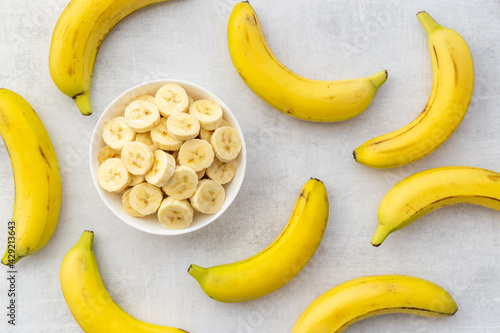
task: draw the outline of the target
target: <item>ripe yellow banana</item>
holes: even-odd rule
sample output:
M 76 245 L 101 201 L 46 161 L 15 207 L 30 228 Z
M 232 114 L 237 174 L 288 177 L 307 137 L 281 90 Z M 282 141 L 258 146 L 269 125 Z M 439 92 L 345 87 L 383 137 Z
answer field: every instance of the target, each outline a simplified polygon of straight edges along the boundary
M 300 272 L 314 254 L 321 241 L 327 224 L 329 207 L 326 189 L 321 181 L 312 178 L 305 184 L 298 197 L 287 225 L 279 236 L 264 250 L 246 259 L 233 263 L 204 268 L 192 264 L 188 271 L 198 282 L 203 290 L 209 297 L 222 302 L 241 302 L 258 298 L 270 293 L 284 285 Z
M 474 71 L 472 57 L 466 41 L 454 30 L 444 27 L 435 22 L 427 12 L 418 12 L 417 17 L 425 29 L 428 39 L 433 70 L 433 84 L 431 94 L 426 106 L 416 119 L 399 130 L 373 138 L 354 150 L 354 157 L 357 162 L 375 168 L 390 168 L 404 165 L 414 162 L 430 154 L 445 142 L 459 126 L 467 111 L 472 96 L 474 83 Z
M 61 182 L 59 169 L 55 152 L 46 129 L 37 115 L 27 101 L 17 94 L 6 89 L 0 89 L 0 133 L 5 143 L 9 153 L 14 175 L 15 195 L 14 210 L 12 220 L 9 224 L 9 235 L 7 249 L 2 259 L 2 263 L 6 265 L 13 265 L 22 258 L 39 250 L 49 241 L 57 224 L 61 201 Z
M 349 326 L 363 319 L 378 315 L 392 313 L 403 313 L 414 314 L 429 317 L 441 317 L 452 316 L 457 310 L 457 305 L 448 292 L 438 285 L 417 277 L 398 275 L 381 275 L 377 276 L 368 276 L 354 279 L 338 285 L 324 293 L 311 303 L 301 315 L 293 328 L 292 333 L 341 333 Z
M 478 205 L 494 209 L 500 210 L 500 173 L 480 168 L 461 166 L 450 166 L 430 169 L 412 175 L 404 179 L 391 188 L 381 201 L 378 210 L 378 226 L 372 240 L 372 245 L 379 246 L 389 234 L 406 226 L 425 214 L 442 207 L 460 203 L 466 203 Z
M 167 0 L 71 0 L 61 15 L 54 29 L 50 50 L 49 61 L 50 74 L 57 87 L 65 94 L 74 100 L 83 115 L 92 115 L 92 108 L 89 93 L 95 60 L 100 46 L 103 41 L 112 28 L 124 18 L 140 8 Z
M 122 310 L 112 299 L 105 288 L 101 279 L 95 257 L 92 249 L 94 236 L 93 231 L 85 231 L 78 242 L 66 255 L 61 265 L 60 276 L 62 291 L 68 306 L 77 322 L 86 333 L 162 333 L 177 333 L 186 331 L 181 329 L 145 323 L 134 318 Z
M 355 79 L 332 81 L 325 81 L 313 80 L 299 76 L 291 71 L 278 61 L 271 51 L 267 43 L 255 12 L 247 0 L 235 5 L 229 19 L 227 33 L 229 52 L 235 68 L 243 80 L 254 93 L 266 102 L 278 110 L 293 117 L 310 121 L 322 121 L 326 122 L 346 120 L 359 114 L 368 107 L 376 91 L 387 80 L 387 71 L 381 71 L 369 77 Z

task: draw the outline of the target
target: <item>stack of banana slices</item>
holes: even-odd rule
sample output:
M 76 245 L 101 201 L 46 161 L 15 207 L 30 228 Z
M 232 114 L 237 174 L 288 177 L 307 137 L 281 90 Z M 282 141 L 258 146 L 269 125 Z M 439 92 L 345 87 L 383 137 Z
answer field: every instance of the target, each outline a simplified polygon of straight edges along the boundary
M 215 214 L 221 209 L 225 200 L 225 190 L 223 186 L 232 180 L 237 170 L 237 159 L 242 147 L 241 136 L 223 117 L 223 109 L 216 103 L 207 99 L 194 101 L 192 97 L 188 95 L 183 87 L 177 84 L 166 84 L 159 89 L 155 96 L 143 95 L 137 97 L 124 109 L 124 115 L 109 120 L 103 127 L 102 137 L 106 145 L 98 154 L 99 167 L 98 172 L 98 182 L 103 189 L 109 192 L 122 194 L 122 204 L 125 212 L 134 217 L 142 217 L 157 213 L 159 221 L 168 229 L 182 229 L 191 225 L 195 212 L 206 214 Z

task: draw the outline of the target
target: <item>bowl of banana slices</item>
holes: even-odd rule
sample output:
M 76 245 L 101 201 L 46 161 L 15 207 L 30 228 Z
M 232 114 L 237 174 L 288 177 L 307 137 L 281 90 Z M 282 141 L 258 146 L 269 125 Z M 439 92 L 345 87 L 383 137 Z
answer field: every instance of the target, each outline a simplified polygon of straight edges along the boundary
M 176 235 L 195 231 L 218 219 L 236 198 L 243 181 L 246 164 L 246 149 L 242 131 L 234 115 L 223 101 L 206 89 L 190 82 L 175 80 L 158 80 L 137 85 L 118 96 L 103 112 L 96 125 L 91 139 L 90 152 L 90 168 L 93 182 L 102 200 L 115 215 L 130 226 L 149 233 L 163 235 Z

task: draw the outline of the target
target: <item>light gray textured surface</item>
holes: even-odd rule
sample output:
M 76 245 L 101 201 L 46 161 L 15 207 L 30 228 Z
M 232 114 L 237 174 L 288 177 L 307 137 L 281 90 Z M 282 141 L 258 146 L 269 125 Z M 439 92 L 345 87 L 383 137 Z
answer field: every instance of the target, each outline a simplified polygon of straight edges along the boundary
M 334 285 L 359 276 L 386 273 L 411 274 L 443 285 L 457 301 L 460 310 L 452 318 L 432 319 L 406 315 L 385 315 L 363 321 L 348 329 L 348 333 L 375 332 L 500 332 L 500 212 L 468 205 L 448 207 L 429 214 L 407 228 L 389 236 L 381 248 L 373 248 L 369 243 L 376 226 L 376 209 L 383 196 L 398 180 L 421 170 L 444 165 L 469 165 L 500 171 L 500 1 L 350 1 L 252 0 L 273 53 L 289 68 L 306 77 L 321 79 L 338 79 L 365 76 L 387 68 L 389 77 L 366 112 L 349 121 L 328 124 L 304 122 L 285 116 L 264 103 L 248 89 L 233 68 L 227 50 L 226 23 L 235 0 L 174 0 L 148 7 L 126 18 L 110 33 L 101 47 L 96 63 L 91 94 L 95 115 L 83 118 L 70 98 L 60 93 L 51 80 L 47 63 L 52 30 L 68 0 L 5 0 L 0 3 L 0 86 L 18 92 L 35 108 L 51 136 L 60 162 L 63 185 L 63 201 L 59 224 L 49 244 L 39 252 L 22 260 L 17 266 L 17 327 L 7 325 L 7 269 L 0 270 L 0 332 L 81 332 L 65 303 L 59 284 L 59 268 L 62 258 L 86 228 L 96 231 L 95 250 L 102 277 L 112 297 L 125 310 L 143 321 L 180 327 L 193 332 L 290 332 L 296 319 L 312 300 Z M 177 237 L 151 236 L 121 223 L 100 200 L 89 176 L 88 153 L 89 139 L 100 112 L 120 93 L 139 82 L 168 77 L 190 81 L 210 89 L 225 101 L 238 118 L 245 135 L 248 151 L 247 175 L 237 200 L 218 221 L 195 233 Z M 376 170 L 354 163 L 350 151 L 371 137 L 399 128 L 415 118 L 426 103 L 431 87 L 431 67 L 425 32 L 414 15 L 421 10 L 426 10 L 441 24 L 457 30 L 468 42 L 475 62 L 476 86 L 470 109 L 459 129 L 438 151 L 412 165 L 390 170 Z M 331 215 L 324 239 L 312 260 L 295 279 L 269 296 L 241 304 L 222 304 L 208 298 L 186 271 L 191 263 L 208 266 L 242 259 L 264 248 L 281 232 L 300 189 L 310 176 L 323 180 L 329 192 Z M 0 220 L 3 224 L 0 244 L 6 244 L 7 223 L 11 216 L 14 194 L 12 173 L 6 148 L 0 144 Z

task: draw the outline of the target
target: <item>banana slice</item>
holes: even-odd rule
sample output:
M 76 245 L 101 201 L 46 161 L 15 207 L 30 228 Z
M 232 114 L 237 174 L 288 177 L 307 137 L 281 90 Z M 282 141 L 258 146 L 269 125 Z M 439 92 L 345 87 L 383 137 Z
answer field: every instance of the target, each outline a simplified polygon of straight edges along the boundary
M 162 188 L 165 193 L 169 196 L 175 199 L 179 200 L 186 199 L 193 195 L 197 187 L 198 181 L 198 177 L 196 173 L 192 168 L 185 166 L 176 166 L 175 170 L 173 174 Z
M 106 122 L 103 128 L 102 133 L 102 137 L 105 143 L 113 149 L 121 151 L 125 144 L 134 140 L 136 135 L 135 130 L 129 127 L 124 117 L 116 117 Z
M 227 126 L 231 127 L 231 125 L 223 118 L 221 122 L 217 128 Z
M 193 104 L 194 102 L 194 98 L 192 96 L 188 95 L 189 105 Z
M 210 142 L 210 139 L 213 133 L 213 131 L 209 131 L 204 129 L 200 129 L 199 138 L 208 142 Z
M 210 166 L 214 159 L 214 152 L 211 145 L 207 141 L 199 139 L 193 139 L 184 142 L 179 150 L 178 159 L 180 165 L 187 166 L 191 168 L 195 171 L 200 171 Z
M 168 118 L 162 118 L 160 122 L 151 132 L 151 139 L 154 145 L 161 149 L 171 151 L 176 151 L 180 148 L 183 143 L 183 141 L 172 138 L 168 132 L 166 123 Z
M 159 149 L 157 146 L 155 146 L 151 139 L 151 132 L 146 132 L 142 133 L 138 133 L 135 140 L 139 142 L 141 142 L 145 144 L 150 148 L 152 152 L 154 152 Z
M 132 187 L 141 183 L 145 181 L 145 176 L 143 175 L 133 175 L 132 173 L 131 177 L 132 177 L 131 181 L 128 186 L 130 186 Z
M 121 154 L 117 151 L 113 149 L 109 146 L 105 146 L 98 152 L 97 159 L 99 163 L 100 164 L 101 164 L 105 161 L 110 158 L 120 158 Z
M 164 199 L 158 211 L 158 219 L 166 228 L 179 230 L 188 227 L 192 223 L 194 215 L 194 211 L 193 209 L 187 200 L 177 200 L 171 197 L 166 197 L 168 198 Z
M 160 123 L 160 115 L 158 107 L 154 104 L 147 101 L 140 101 L 133 101 L 126 107 L 124 115 L 128 125 L 136 131 L 136 132 L 141 133 L 147 132 L 151 130 Z
M 229 162 L 221 162 L 216 158 L 212 164 L 206 170 L 206 175 L 211 179 L 223 185 L 231 181 L 236 173 L 238 164 L 237 160 L 235 159 Z
M 225 191 L 221 184 L 215 181 L 208 179 L 204 179 L 199 181 L 197 188 L 193 195 L 189 199 L 192 207 L 197 211 L 206 214 L 214 214 L 218 212 L 222 207 L 225 200 Z
M 193 139 L 199 134 L 200 130 L 200 124 L 198 120 L 191 115 L 186 113 L 176 113 L 168 117 L 166 122 L 168 133 L 175 139 L 183 141 Z
M 202 169 L 204 170 L 198 171 L 196 173 L 198 177 L 198 180 L 200 180 L 205 176 L 206 172 L 207 169 Z
M 220 161 L 225 162 L 229 162 L 237 157 L 242 147 L 241 139 L 239 134 L 236 129 L 226 126 L 218 128 L 214 132 L 210 140 L 212 146 L 216 156 Z
M 133 209 L 131 205 L 130 206 L 129 196 L 132 189 L 130 188 L 123 193 L 122 198 L 122 206 L 125 212 L 129 215 L 133 217 L 143 217 L 146 216 L 142 214 Z
M 199 100 L 190 105 L 189 110 L 189 114 L 193 115 L 200 123 L 201 128 L 208 130 L 215 130 L 222 121 L 223 112 L 221 107 L 216 103 L 210 100 L 204 99 L 203 100 Z
M 161 187 L 165 185 L 174 172 L 176 164 L 175 159 L 172 155 L 167 153 L 162 150 L 158 150 L 154 152 L 154 162 L 152 167 L 150 171 L 146 174 L 145 178 L 147 182 L 158 187 Z
M 166 84 L 160 88 L 157 92 L 155 96 L 156 105 L 158 106 L 160 114 L 165 117 L 167 117 L 175 113 L 186 112 L 189 108 L 189 98 L 185 90 L 180 86 L 176 84 Z
M 146 182 L 135 186 L 132 188 L 129 194 L 129 201 L 132 208 L 139 213 L 145 216 L 155 213 L 158 209 L 163 199 L 163 194 L 160 188 L 159 188 Z
M 138 101 L 142 100 L 147 101 L 151 103 L 156 105 L 156 101 L 154 96 L 143 94 L 145 95 L 141 95 L 134 98 L 134 101 Z
M 126 188 L 129 184 L 131 180 L 131 174 L 127 170 L 125 166 L 120 158 L 110 158 L 101 164 L 98 169 L 98 182 L 103 189 L 109 192 L 117 192 L 121 191 Z
M 137 141 L 133 141 L 126 144 L 122 149 L 121 158 L 126 168 L 131 174 L 136 175 L 144 175 L 150 170 L 153 165 L 154 159 L 153 153 L 146 144 Z

